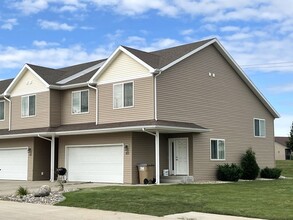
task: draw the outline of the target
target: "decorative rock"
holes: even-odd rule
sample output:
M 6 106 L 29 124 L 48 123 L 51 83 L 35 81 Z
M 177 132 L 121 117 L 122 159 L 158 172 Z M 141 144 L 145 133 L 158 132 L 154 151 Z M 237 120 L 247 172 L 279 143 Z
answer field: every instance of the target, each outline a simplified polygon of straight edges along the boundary
M 41 186 L 37 192 L 37 193 L 34 194 L 35 197 L 44 197 L 50 195 L 51 191 L 51 190 L 50 186 L 46 185 L 42 185 L 44 186 Z

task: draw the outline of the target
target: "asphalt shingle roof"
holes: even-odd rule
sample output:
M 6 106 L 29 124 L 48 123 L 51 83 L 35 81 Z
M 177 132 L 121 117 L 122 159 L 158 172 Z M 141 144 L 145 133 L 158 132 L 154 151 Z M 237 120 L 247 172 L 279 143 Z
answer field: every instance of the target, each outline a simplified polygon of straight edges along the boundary
M 284 146 L 287 146 L 287 141 L 288 143 L 289 139 L 288 137 L 275 137 L 275 142 L 276 142 Z
M 13 80 L 14 79 L 6 79 L 8 80 L 4 80 L 0 81 L 0 94 L 3 94 L 4 92 L 8 87 Z

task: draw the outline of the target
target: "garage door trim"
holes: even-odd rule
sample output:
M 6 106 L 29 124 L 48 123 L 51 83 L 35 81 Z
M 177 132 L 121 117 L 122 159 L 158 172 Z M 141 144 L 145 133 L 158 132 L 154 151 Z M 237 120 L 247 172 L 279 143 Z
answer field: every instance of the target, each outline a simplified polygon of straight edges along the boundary
M 120 183 L 124 183 L 124 150 L 125 145 L 122 143 L 115 143 L 111 144 L 95 144 L 75 145 L 66 145 L 65 148 L 65 168 L 68 169 L 69 155 L 69 149 L 72 148 L 84 148 L 105 147 L 110 146 L 117 147 L 121 147 L 122 155 L 122 182 Z M 67 177 L 68 179 L 68 176 Z

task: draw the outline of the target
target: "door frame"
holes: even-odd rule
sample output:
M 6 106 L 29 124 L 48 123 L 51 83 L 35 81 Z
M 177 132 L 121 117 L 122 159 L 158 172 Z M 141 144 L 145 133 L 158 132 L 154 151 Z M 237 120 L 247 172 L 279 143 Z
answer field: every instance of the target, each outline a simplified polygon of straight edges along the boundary
M 176 138 L 168 138 L 168 153 L 169 171 L 170 175 L 185 175 L 189 176 L 189 138 L 187 137 L 178 137 Z M 176 171 L 176 163 L 174 163 L 175 159 L 174 161 L 176 155 L 175 154 L 175 149 L 172 149 L 172 142 L 177 139 L 186 139 L 187 141 L 186 151 L 187 155 L 186 161 L 187 169 L 186 174 L 177 174 Z M 175 145 L 174 146 L 175 148 Z

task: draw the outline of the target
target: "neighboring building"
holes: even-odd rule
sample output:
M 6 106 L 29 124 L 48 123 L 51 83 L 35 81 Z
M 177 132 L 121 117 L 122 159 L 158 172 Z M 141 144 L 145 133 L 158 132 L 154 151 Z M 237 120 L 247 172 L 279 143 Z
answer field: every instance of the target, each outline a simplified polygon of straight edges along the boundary
M 156 178 L 158 183 L 163 169 L 168 169 L 170 175 L 189 177 L 199 180 L 208 180 L 215 179 L 217 165 L 225 163 L 239 163 L 241 155 L 250 147 L 255 151 L 258 164 L 262 167 L 275 167 L 274 148 L 274 121 L 279 115 L 226 51 L 217 39 L 210 39 L 194 43 L 152 52 L 146 52 L 121 46 L 107 59 L 82 64 L 59 69 L 55 69 L 26 64 L 14 79 L 0 82 L 1 99 L 0 104 L 0 179 L 37 180 L 54 179 L 54 172 L 57 167 L 64 167 L 68 169 L 67 177 L 69 181 L 84 181 L 122 183 L 138 183 L 137 163 L 156 164 Z
M 287 147 L 287 143 L 289 140 L 289 138 L 287 137 L 275 137 L 275 160 L 290 160 L 291 158 L 291 150 Z

